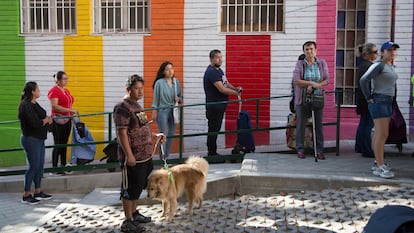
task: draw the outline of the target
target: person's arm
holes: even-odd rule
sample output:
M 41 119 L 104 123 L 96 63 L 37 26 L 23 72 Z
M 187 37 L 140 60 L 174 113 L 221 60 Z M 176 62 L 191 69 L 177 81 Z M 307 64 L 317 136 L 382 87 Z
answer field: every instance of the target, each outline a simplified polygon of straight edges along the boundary
M 119 142 L 119 144 L 121 147 L 126 157 L 125 161 L 126 165 L 131 166 L 135 166 L 136 162 L 136 160 L 132 152 L 132 150 L 129 143 L 129 138 L 127 133 L 128 129 L 126 128 L 118 128 L 117 130 L 117 134 Z
M 40 128 L 46 125 L 46 124 L 50 124 L 52 121 L 50 117 L 48 116 L 44 117 L 46 118 L 41 119 L 35 114 L 34 106 L 34 105 L 28 102 L 24 103 L 22 103 L 21 112 L 22 119 L 28 123 L 32 128 Z
M 153 108 L 158 108 L 159 106 L 161 92 L 160 94 L 160 82 L 157 81 L 154 86 L 153 97 L 152 109 Z M 156 122 L 157 121 L 158 109 L 153 109 L 152 112 L 152 120 Z
M 330 80 L 329 71 L 327 64 L 325 60 L 320 60 L 321 64 L 322 72 L 322 78 L 319 83 L 320 84 L 320 88 L 324 88 L 327 84 L 328 85 Z
M 304 67 L 303 61 L 297 61 L 295 67 L 294 71 L 293 72 L 293 83 L 295 86 L 302 87 L 312 86 L 313 81 L 309 81 L 303 80 L 303 74 L 304 70 L 303 65 Z
M 324 67 L 321 74 L 322 78 L 319 82 L 315 82 L 310 80 L 305 80 L 301 78 L 301 73 L 303 73 L 304 71 L 302 67 L 303 66 L 303 62 L 302 61 L 298 61 L 295 67 L 293 81 L 294 79 L 294 84 L 300 87 L 306 87 L 310 86 L 316 89 L 321 89 L 328 84 L 329 84 L 329 75 L 326 64 L 323 60 L 319 61 L 322 62 L 322 67 Z M 302 68 L 302 72 L 301 71 Z
M 214 86 L 222 93 L 226 95 L 238 95 L 238 93 L 239 93 L 237 89 L 235 89 L 232 85 L 228 83 L 229 85 L 229 87 L 225 87 L 221 81 L 216 81 L 215 83 L 214 81 Z M 231 85 L 234 88 L 230 88 Z
M 74 109 L 66 108 L 58 104 L 58 98 L 51 98 L 50 100 L 51 106 L 53 110 L 53 111 L 58 112 L 70 112 L 77 115 L 78 111 Z
M 384 65 L 381 61 L 381 63 L 375 63 L 369 67 L 369 68 L 364 74 L 359 81 L 360 82 L 361 90 L 363 94 L 367 101 L 368 102 L 373 102 L 373 97 L 370 88 L 370 84 L 372 79 L 381 73 L 384 67 Z

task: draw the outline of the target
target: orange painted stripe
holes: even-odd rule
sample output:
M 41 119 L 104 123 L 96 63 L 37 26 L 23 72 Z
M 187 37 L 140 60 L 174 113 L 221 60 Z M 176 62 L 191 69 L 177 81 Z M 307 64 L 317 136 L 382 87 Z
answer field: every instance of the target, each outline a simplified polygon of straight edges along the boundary
M 153 97 L 153 92 L 152 85 L 159 67 L 161 63 L 168 60 L 174 64 L 175 77 L 180 80 L 181 86 L 183 90 L 183 64 L 184 42 L 184 0 L 171 0 L 167 1 L 163 0 L 151 0 L 151 35 L 144 37 L 144 77 L 146 81 L 145 88 L 145 104 L 144 102 L 145 107 L 151 107 Z M 173 151 L 176 151 L 176 145 L 174 145 Z M 157 130 L 155 124 L 154 125 L 154 130 Z M 175 144 L 179 141 L 175 140 Z

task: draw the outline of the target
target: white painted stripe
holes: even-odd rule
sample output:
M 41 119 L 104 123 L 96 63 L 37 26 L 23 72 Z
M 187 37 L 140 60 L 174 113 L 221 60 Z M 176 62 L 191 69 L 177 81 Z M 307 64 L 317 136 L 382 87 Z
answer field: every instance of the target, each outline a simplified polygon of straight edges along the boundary
M 62 37 L 51 36 L 45 37 L 27 37 L 25 39 L 26 81 L 34 81 L 38 83 L 40 89 L 41 95 L 38 100 L 38 102 L 46 111 L 49 116 L 51 112 L 51 106 L 47 96 L 49 89 L 56 85 L 52 75 L 58 71 L 64 69 L 64 62 L 63 39 Z M 49 133 L 46 141 L 46 145 L 54 145 L 52 133 Z M 46 161 L 51 161 L 51 149 L 46 149 Z M 71 156 L 68 152 L 68 158 Z
M 219 29 L 218 23 L 219 19 L 218 11 L 219 5 L 217 1 L 197 0 L 186 0 L 185 4 L 184 31 L 184 98 L 185 104 L 205 103 L 205 96 L 203 86 L 203 79 L 204 73 L 209 63 L 209 52 L 213 49 L 218 49 L 222 51 L 224 60 L 223 67 L 225 70 L 225 35 L 218 33 Z M 198 106 L 185 109 L 185 124 L 184 133 L 198 133 L 207 132 L 207 121 L 205 115 L 205 106 Z M 185 139 L 185 147 L 187 151 L 196 150 L 207 150 L 206 143 L 206 136 L 192 137 Z M 219 148 L 224 148 L 225 136 L 219 135 L 217 142 Z M 223 121 L 223 130 L 225 125 Z
M 125 94 L 125 84 L 129 75 L 136 74 L 143 75 L 143 36 L 136 34 L 126 34 L 122 35 L 103 36 L 103 48 L 104 82 L 104 106 L 105 112 L 112 112 L 114 107 L 122 98 Z M 105 116 L 105 132 L 107 132 L 108 118 Z M 113 136 L 115 135 L 113 131 Z

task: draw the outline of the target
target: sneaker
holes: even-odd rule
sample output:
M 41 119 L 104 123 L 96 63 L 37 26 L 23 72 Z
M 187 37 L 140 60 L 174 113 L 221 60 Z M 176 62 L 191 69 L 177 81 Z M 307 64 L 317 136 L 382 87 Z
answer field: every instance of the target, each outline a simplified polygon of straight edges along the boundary
M 321 160 L 325 160 L 326 159 L 323 153 L 318 153 L 317 155 L 317 159 Z
M 392 171 L 386 170 L 385 171 L 384 165 L 380 167 L 375 168 L 377 169 L 373 171 L 373 173 L 374 175 L 379 176 L 383 178 L 390 178 L 394 177 L 394 173 Z
M 39 192 L 41 193 L 34 194 L 34 198 L 37 200 L 48 200 L 52 199 L 52 195 L 47 194 L 43 192 Z
M 132 215 L 135 222 L 136 221 L 140 223 L 147 223 L 151 222 L 151 217 L 147 217 L 143 215 L 140 213 L 139 212 L 137 209 Z
M 216 159 L 208 162 L 211 164 L 225 163 L 226 161 L 224 159 L 218 158 Z M 219 156 L 217 157 L 221 156 L 221 154 L 215 153 L 208 153 L 207 156 Z
M 73 164 L 69 163 L 64 166 L 66 167 L 70 167 L 75 166 Z M 68 175 L 73 173 L 73 171 L 64 171 L 65 174 L 69 174 Z
M 36 199 L 31 195 L 27 196 L 23 196 L 21 200 L 21 203 L 32 205 L 38 204 L 40 201 Z
M 302 152 L 298 152 L 297 155 L 297 157 L 301 159 L 305 159 L 306 157 L 304 153 Z
M 385 163 L 384 162 L 384 166 L 383 164 L 385 170 L 390 171 L 392 170 L 392 168 L 389 164 Z M 371 170 L 374 171 L 376 170 L 378 166 L 376 161 L 375 160 L 371 167 Z
M 137 233 L 145 231 L 145 228 L 142 227 L 138 225 L 133 221 L 128 219 L 123 222 L 121 226 L 121 232 L 128 233 Z

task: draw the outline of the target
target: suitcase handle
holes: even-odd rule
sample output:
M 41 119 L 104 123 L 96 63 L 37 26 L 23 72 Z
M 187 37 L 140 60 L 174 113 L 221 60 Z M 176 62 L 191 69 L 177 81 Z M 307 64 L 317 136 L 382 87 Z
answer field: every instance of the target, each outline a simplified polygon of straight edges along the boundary
M 242 106 L 241 95 L 238 95 L 239 105 L 239 109 L 238 113 L 239 113 L 241 112 L 242 108 Z M 239 114 L 238 115 L 239 118 Z

